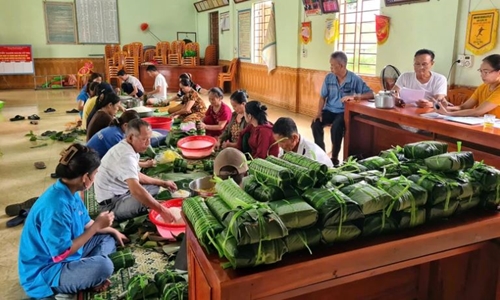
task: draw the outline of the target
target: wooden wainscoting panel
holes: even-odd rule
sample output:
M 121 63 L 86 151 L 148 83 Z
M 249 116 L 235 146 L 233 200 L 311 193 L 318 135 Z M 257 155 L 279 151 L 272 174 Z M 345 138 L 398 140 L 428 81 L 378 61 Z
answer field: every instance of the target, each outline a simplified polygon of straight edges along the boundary
M 292 112 L 297 112 L 297 68 L 278 67 L 270 74 L 268 74 L 266 65 L 261 65 L 241 62 L 237 74 L 237 79 L 238 85 L 241 89 L 245 89 L 251 98 L 286 109 Z
M 320 91 L 325 78 L 328 72 L 319 70 L 305 69 L 300 68 L 298 71 L 298 112 L 305 115 L 313 117 L 316 116 L 318 110 Z
M 381 80 L 380 77 L 377 76 L 361 75 L 360 76 L 370 88 L 374 93 L 378 93 L 381 90 L 383 90 L 383 88 L 381 84 Z
M 94 65 L 94 71 L 104 75 L 104 58 L 34 58 L 35 70 L 35 76 L 56 75 L 61 75 L 76 74 L 86 61 L 91 61 Z M 1 76 L 0 74 L 0 89 L 34 89 L 34 80 L 33 75 L 11 75 Z

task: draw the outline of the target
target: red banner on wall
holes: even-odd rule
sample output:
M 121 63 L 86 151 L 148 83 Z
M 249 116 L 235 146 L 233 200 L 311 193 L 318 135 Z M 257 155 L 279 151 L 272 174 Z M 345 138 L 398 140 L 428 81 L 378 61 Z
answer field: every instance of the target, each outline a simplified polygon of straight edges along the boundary
M 0 75 L 32 74 L 34 73 L 34 66 L 32 49 L 31 45 L 0 45 Z
M 377 45 L 381 45 L 385 43 L 389 36 L 390 26 L 390 17 L 381 15 L 376 15 L 375 17 L 376 27 Z
M 1 46 L 0 44 L 0 62 L 32 62 L 32 55 L 31 46 L 27 45 L 13 46 Z

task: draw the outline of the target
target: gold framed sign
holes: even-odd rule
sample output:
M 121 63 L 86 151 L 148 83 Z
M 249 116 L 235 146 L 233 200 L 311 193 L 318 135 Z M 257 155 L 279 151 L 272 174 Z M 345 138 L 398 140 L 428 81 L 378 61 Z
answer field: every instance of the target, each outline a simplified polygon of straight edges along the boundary
M 469 13 L 468 19 L 466 41 L 466 49 L 477 56 L 488 52 L 495 48 L 497 39 L 498 29 L 498 20 L 499 14 L 497 9 L 491 9 L 489 10 L 473 11 Z

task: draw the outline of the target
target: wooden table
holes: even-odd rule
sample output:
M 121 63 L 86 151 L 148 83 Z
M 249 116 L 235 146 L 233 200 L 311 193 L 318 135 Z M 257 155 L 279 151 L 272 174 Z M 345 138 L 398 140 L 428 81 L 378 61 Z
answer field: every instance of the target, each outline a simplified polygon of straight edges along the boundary
M 309 255 L 307 251 L 285 255 L 282 261 L 276 264 L 248 269 L 222 269 L 220 265 L 221 261 L 216 255 L 207 255 L 198 242 L 189 223 L 186 232 L 188 257 L 189 299 L 204 300 L 293 299 L 336 300 L 364 299 L 405 300 L 415 299 L 422 300 L 489 300 L 500 299 L 499 269 L 500 263 L 500 247 L 496 240 L 500 235 L 500 215 L 495 212 L 474 212 L 442 223 L 428 224 L 412 230 L 386 236 L 361 239 L 335 245 L 329 248 L 313 249 L 313 255 Z
M 484 160 L 488 164 L 500 168 L 500 128 L 483 128 L 483 125 L 468 125 L 442 120 L 423 118 L 420 114 L 432 111 L 432 109 L 412 107 L 387 109 L 377 109 L 372 102 L 362 101 L 358 103 L 346 103 L 344 115 L 346 127 L 344 142 L 344 157 L 352 156 L 367 157 L 378 155 L 380 151 L 398 145 L 425 140 L 437 140 L 447 142 L 449 146 L 449 151 L 456 151 L 456 141 L 462 141 L 462 150 L 472 151 L 476 161 Z M 400 127 L 401 124 L 419 129 L 416 134 Z
M 193 81 L 205 89 L 209 89 L 218 85 L 218 74 L 223 72 L 222 71 L 223 66 L 180 66 L 160 65 L 156 65 L 158 71 L 165 76 L 168 86 L 168 91 L 173 92 L 177 92 L 179 89 L 179 76 L 184 73 L 189 73 L 193 76 Z M 154 85 L 154 79 L 147 74 L 146 70 L 147 66 L 141 66 L 140 69 L 139 78 L 146 91 L 152 90 Z

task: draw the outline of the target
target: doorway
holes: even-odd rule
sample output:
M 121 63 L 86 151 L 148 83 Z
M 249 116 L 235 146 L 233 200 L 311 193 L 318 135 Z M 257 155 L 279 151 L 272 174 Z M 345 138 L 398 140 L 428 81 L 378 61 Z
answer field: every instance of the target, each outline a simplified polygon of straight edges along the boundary
M 216 57 L 217 63 L 218 65 L 219 53 L 219 13 L 217 12 L 213 12 L 209 14 L 209 19 L 210 25 L 209 23 L 210 37 L 210 44 L 216 46 Z

